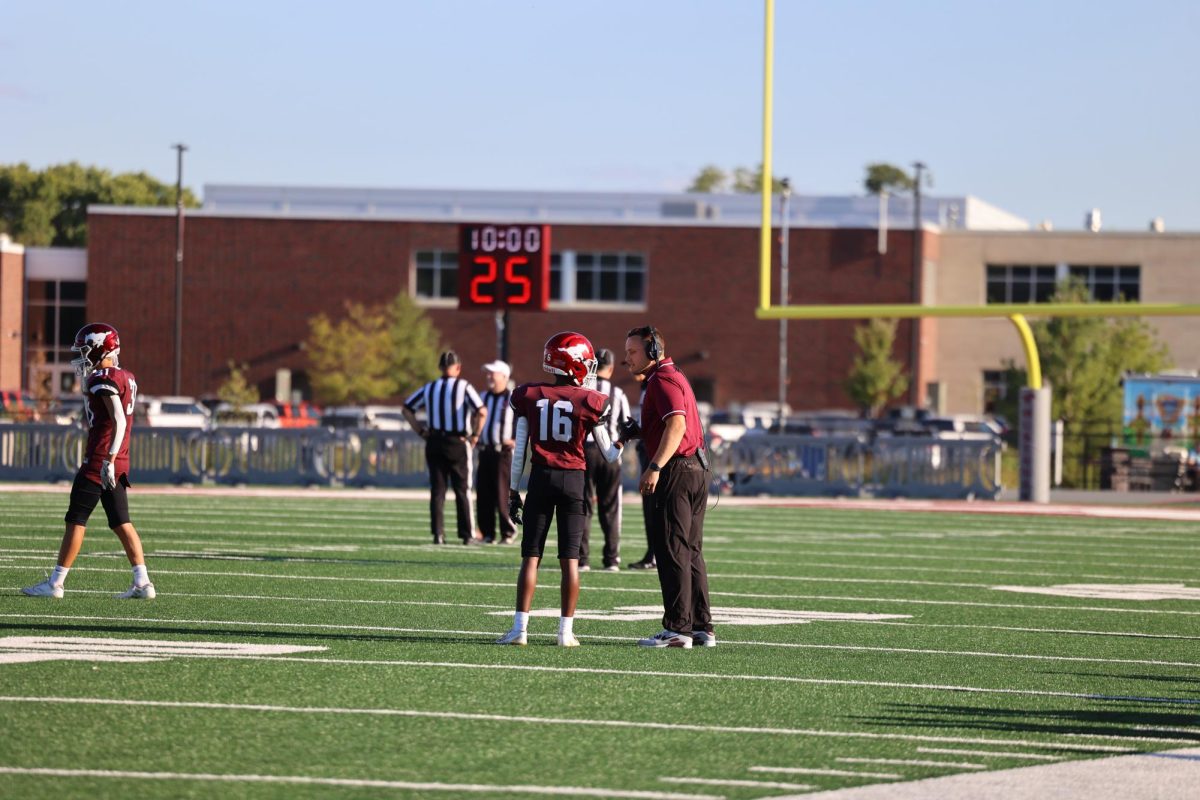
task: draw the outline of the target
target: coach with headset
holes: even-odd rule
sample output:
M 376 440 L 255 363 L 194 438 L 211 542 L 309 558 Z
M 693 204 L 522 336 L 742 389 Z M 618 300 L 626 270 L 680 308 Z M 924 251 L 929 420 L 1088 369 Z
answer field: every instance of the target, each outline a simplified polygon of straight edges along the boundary
M 708 468 L 695 396 L 685 376 L 666 354 L 665 339 L 653 325 L 630 329 L 625 344 L 626 365 L 634 375 L 645 375 L 645 392 L 642 401 L 640 431 L 651 460 L 639 479 L 639 491 L 653 498 L 649 533 L 657 564 L 664 606 L 663 631 L 638 641 L 639 646 L 660 648 L 716 645 L 709 602 L 707 570 L 702 553 L 703 523 L 708 495 Z

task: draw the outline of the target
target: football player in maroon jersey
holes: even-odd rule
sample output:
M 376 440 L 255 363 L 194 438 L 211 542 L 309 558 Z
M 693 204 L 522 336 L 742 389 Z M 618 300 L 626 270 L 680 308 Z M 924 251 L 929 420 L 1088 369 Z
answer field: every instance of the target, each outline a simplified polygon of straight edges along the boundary
M 557 642 L 560 646 L 579 646 L 572 629 L 579 591 L 578 559 L 580 542 L 587 525 L 585 498 L 585 440 L 589 431 L 605 459 L 612 463 L 620 458 L 621 444 L 613 442 L 605 423 L 609 412 L 608 397 L 594 390 L 597 361 L 590 341 L 576 332 L 562 332 L 548 339 L 544 349 L 543 370 L 555 375 L 555 382 L 523 384 L 514 391 L 510 401 L 516 417 L 516 442 L 510 480 L 510 518 L 522 525 L 521 513 L 524 509 L 521 568 L 518 576 L 516 611 L 512 628 L 496 644 L 526 645 L 529 613 L 537 581 L 537 572 L 552 519 L 557 515 L 558 556 L 561 567 L 561 613 Z M 532 465 L 526 502 L 522 504 L 519 487 L 526 451 L 530 451 Z
M 84 408 L 89 430 L 85 458 L 75 478 L 65 519 L 66 528 L 53 573 L 42 582 L 22 589 L 25 595 L 62 598 L 64 581 L 82 545 L 88 520 L 97 503 L 102 503 L 109 525 L 119 539 L 133 568 L 133 583 L 129 589 L 116 597 L 123 599 L 153 599 L 156 593 L 146 570 L 140 537 L 130 521 L 127 496 L 131 429 L 138 385 L 133 374 L 118 365 L 120 342 L 116 329 L 104 323 L 91 323 L 80 329 L 71 348 L 80 356 L 71 362 L 84 385 Z

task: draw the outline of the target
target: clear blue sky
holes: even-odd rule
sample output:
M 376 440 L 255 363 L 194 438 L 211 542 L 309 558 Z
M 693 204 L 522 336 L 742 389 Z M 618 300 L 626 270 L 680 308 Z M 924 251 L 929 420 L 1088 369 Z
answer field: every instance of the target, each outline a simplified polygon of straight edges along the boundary
M 6 2 L 0 32 L 0 163 L 27 162 L 36 167 L 74 160 L 119 171 L 140 170 L 174 181 L 173 141 L 189 144 L 184 181 L 198 191 L 205 182 L 384 187 L 681 191 L 703 165 L 750 166 L 760 161 L 763 4 L 758 0 L 422 0 L 311 2 L 296 0 L 73 2 Z M 936 2 L 881 0 L 777 0 L 775 169 L 804 193 L 857 194 L 867 161 L 926 162 L 932 169 L 934 194 L 972 194 L 1031 220 L 1051 219 L 1059 229 L 1081 229 L 1086 209 L 1101 207 L 1107 229 L 1144 229 L 1152 216 L 1164 216 L 1168 231 L 1200 229 L 1200 4 L 1192 0 L 1030 0 Z

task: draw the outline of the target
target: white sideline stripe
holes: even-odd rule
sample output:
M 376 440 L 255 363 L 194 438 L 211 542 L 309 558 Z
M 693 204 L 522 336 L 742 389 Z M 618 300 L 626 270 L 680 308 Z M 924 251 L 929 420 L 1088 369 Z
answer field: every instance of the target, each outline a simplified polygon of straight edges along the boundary
M 788 643 L 723 638 L 722 643 L 728 645 L 861 652 L 900 653 L 926 655 L 1047 661 L 1160 666 L 1200 669 L 1200 662 L 1043 655 L 981 651 L 964 651 L 839 644 Z M 386 626 L 372 626 L 319 623 L 219 620 L 157 619 L 142 617 L 105 617 L 56 614 L 10 614 L 0 614 L 0 618 L 14 618 L 62 619 L 88 621 L 154 622 L 173 622 L 187 624 L 236 625 L 373 631 L 462 635 L 471 635 L 492 638 L 498 635 L 493 631 Z M 197 593 L 172 593 L 173 596 L 189 596 L 226 599 L 237 599 L 342 602 L 407 604 L 456 607 L 460 604 L 422 601 L 344 600 L 317 598 L 280 598 L 268 596 L 216 595 Z M 633 636 L 589 635 L 583 640 L 631 641 Z M 497 609 L 508 609 L 510 606 L 471 604 L 462 607 Z M 103 590 L 75 590 L 81 593 L 112 594 Z M 534 633 L 533 636 L 548 636 L 552 634 Z
M 987 765 L 967 762 L 950 762 L 926 760 L 893 759 L 877 758 L 839 757 L 835 760 L 845 763 L 884 764 L 920 766 L 946 768 L 980 770 L 987 769 Z
M 68 704 L 291 713 L 308 714 L 359 715 L 393 717 L 468 720 L 474 721 L 659 730 L 742 735 L 751 734 L 882 740 L 960 744 L 1015 746 L 1094 753 L 1127 754 L 1138 752 L 1129 748 L 1103 745 L 1072 744 L 1016 739 L 991 739 L 979 737 L 950 737 L 929 735 L 785 728 L 722 726 L 618 720 L 579 719 L 381 708 L 352 708 L 287 706 L 186 701 L 164 701 L 123 699 L 13 696 L 0 696 L 0 702 Z
M 72 778 L 76 777 L 205 782 L 286 784 L 395 789 L 411 791 L 524 794 L 612 798 L 629 798 L 633 800 L 723 800 L 723 796 L 578 787 L 518 785 L 499 785 L 330 778 L 303 776 L 161 772 L 146 772 L 78 769 L 28 768 L 0 766 L 0 774 Z
M 980 630 L 998 630 L 1018 632 L 1126 637 L 1198 640 L 1200 636 L 1159 633 L 1084 630 L 1074 629 L 1038 628 L 1028 627 L 935 623 L 909 623 L 882 621 L 873 624 L 939 628 L 954 628 Z
M 751 766 L 748 771 L 768 773 L 803 774 L 844 777 L 877 778 L 882 779 L 899 779 L 904 776 L 897 773 L 873 772 L 819 768 L 783 767 L 759 766 Z
M 800 791 L 805 791 L 815 788 L 814 785 L 782 782 L 762 781 L 739 779 L 709 779 L 689 777 L 659 777 L 659 781 L 667 783 L 757 788 L 764 789 L 784 789 Z
M 983 757 L 992 757 L 1024 759 L 1050 761 L 1059 761 L 1063 759 L 1052 755 L 994 751 L 986 751 L 966 749 L 917 747 L 916 751 L 920 753 L 932 754 L 963 755 Z

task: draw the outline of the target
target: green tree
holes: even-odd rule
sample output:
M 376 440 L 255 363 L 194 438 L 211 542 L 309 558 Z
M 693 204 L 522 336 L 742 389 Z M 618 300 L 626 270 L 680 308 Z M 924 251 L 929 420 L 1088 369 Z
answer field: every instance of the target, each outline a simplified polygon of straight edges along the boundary
M 95 204 L 146 206 L 169 206 L 175 203 L 175 185 L 163 183 L 143 172 L 114 174 L 106 169 L 72 163 L 51 166 L 39 171 L 31 169 L 27 164 L 0 165 L 0 230 L 22 244 L 34 246 L 85 246 L 87 237 L 87 206 Z M 193 193 L 184 188 L 185 206 L 196 207 L 200 204 Z
M 729 178 L 725 171 L 714 165 L 706 165 L 697 175 L 686 190 L 692 193 L 720 193 L 726 191 L 729 182 Z
M 763 176 L 763 168 L 761 163 L 755 168 L 735 167 L 731 177 L 717 166 L 708 165 L 699 172 L 686 191 L 701 193 L 718 193 L 726 191 L 727 187 L 736 193 L 746 193 L 755 194 L 761 191 Z M 782 192 L 782 178 L 772 178 L 772 192 L 777 194 Z
M 907 390 L 909 381 L 902 363 L 892 358 L 893 348 L 898 322 L 893 319 L 874 318 L 854 330 L 854 339 L 860 351 L 855 357 L 845 384 L 846 391 L 855 402 L 874 419 L 887 402 L 900 396 Z
M 226 380 L 217 390 L 218 399 L 231 405 L 235 411 L 240 411 L 244 406 L 259 402 L 260 398 L 260 393 L 257 386 L 249 383 L 246 377 L 248 366 L 229 359 L 228 364 L 229 374 Z
M 438 333 L 424 313 L 406 294 L 402 293 L 384 306 L 347 303 L 345 316 L 335 322 L 323 313 L 309 319 L 310 335 L 306 346 L 311 366 L 310 375 L 315 398 L 321 404 L 361 403 L 391 397 L 416 387 L 437 374 Z
M 1125 372 L 1158 373 L 1172 366 L 1168 350 L 1148 324 L 1139 318 L 1057 317 L 1033 322 L 1031 326 L 1038 348 L 1043 378 L 1052 390 L 1052 419 L 1065 421 L 1064 459 L 1064 484 L 1081 487 L 1084 478 L 1082 462 L 1088 434 L 1107 445 L 1110 431 L 1119 431 L 1123 416 L 1123 394 L 1120 382 Z M 1019 388 L 1027 383 L 1027 372 L 1011 363 L 1006 365 L 1009 384 L 1005 406 L 999 410 L 1015 423 Z M 1091 299 L 1087 286 L 1076 278 L 1060 284 L 1050 302 L 1063 303 L 1089 303 Z
M 886 190 L 911 191 L 914 186 L 913 178 L 901 168 L 889 163 L 881 162 L 875 162 L 866 165 L 866 174 L 864 178 L 863 186 L 869 194 L 878 195 Z

